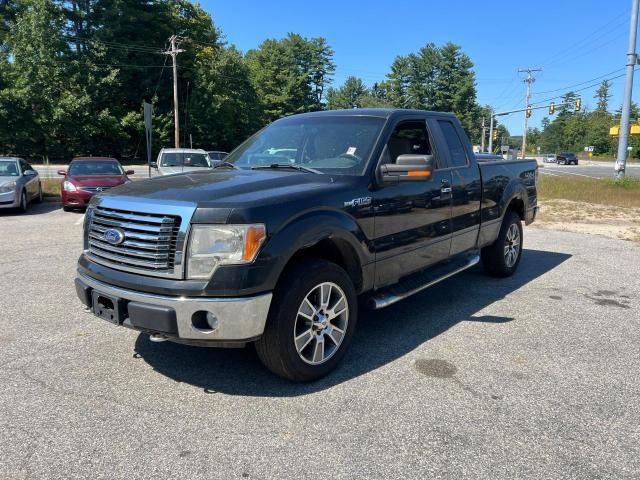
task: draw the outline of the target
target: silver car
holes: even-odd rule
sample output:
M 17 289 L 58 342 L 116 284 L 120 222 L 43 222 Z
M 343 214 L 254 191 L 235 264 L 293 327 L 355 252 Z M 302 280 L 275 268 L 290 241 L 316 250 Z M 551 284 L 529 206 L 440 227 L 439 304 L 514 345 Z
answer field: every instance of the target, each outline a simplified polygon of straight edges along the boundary
M 21 212 L 26 212 L 30 201 L 42 201 L 43 193 L 39 175 L 27 162 L 20 158 L 14 157 L 0 157 L 0 209 L 18 208 Z
M 192 171 L 198 171 L 207 168 L 211 168 L 212 164 L 206 151 L 199 149 L 163 148 L 159 153 L 156 164 L 151 166 L 157 168 L 160 175 L 167 175 Z

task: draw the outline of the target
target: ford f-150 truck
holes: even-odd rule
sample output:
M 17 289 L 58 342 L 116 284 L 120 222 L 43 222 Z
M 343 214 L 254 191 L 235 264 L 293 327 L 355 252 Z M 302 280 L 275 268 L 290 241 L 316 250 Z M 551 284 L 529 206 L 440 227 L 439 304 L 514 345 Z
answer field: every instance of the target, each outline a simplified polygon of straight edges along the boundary
M 260 359 L 272 372 L 294 381 L 309 381 L 325 375 L 337 365 L 349 347 L 358 320 L 358 305 L 376 309 L 386 307 L 480 262 L 488 273 L 497 277 L 513 275 L 522 257 L 523 224 L 533 222 L 537 211 L 537 164 L 532 160 L 482 162 L 474 156 L 470 142 L 457 119 L 451 114 L 410 110 L 358 109 L 301 114 L 277 120 L 245 141 L 212 170 L 174 175 L 130 183 L 94 197 L 85 217 L 83 251 L 79 259 L 75 290 L 86 308 L 102 319 L 149 334 L 152 341 L 168 340 L 191 345 L 233 347 L 254 343 Z

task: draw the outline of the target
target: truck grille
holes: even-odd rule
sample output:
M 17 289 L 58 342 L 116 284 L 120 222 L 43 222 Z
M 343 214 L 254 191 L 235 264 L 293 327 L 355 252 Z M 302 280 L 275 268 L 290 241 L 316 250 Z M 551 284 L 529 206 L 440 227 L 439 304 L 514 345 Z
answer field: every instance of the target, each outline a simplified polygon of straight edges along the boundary
M 87 237 L 88 249 L 87 254 L 96 262 L 130 271 L 145 272 L 151 275 L 173 274 L 176 258 L 176 245 L 181 222 L 181 217 L 173 215 L 152 214 L 100 207 L 96 207 L 92 211 L 88 227 Z M 108 242 L 107 237 L 113 240 Z

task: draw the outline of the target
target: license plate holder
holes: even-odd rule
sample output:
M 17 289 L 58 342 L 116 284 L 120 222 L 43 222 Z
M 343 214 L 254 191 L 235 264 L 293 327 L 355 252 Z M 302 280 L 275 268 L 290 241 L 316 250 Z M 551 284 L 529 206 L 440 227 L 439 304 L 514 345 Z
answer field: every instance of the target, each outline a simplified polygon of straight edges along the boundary
M 100 318 L 108 321 L 116 325 L 121 325 L 124 319 L 124 301 L 116 297 L 109 296 L 93 290 L 92 293 L 92 310 L 93 314 Z

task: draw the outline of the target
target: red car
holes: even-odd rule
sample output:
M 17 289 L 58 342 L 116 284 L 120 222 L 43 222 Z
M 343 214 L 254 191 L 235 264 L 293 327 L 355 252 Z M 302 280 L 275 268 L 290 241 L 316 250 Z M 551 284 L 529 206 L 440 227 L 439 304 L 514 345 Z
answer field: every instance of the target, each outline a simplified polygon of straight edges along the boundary
M 124 170 L 117 159 L 106 157 L 75 157 L 70 164 L 68 170 L 59 170 L 58 174 L 64 176 L 61 189 L 63 208 L 66 212 L 72 209 L 84 209 L 93 195 L 109 189 L 130 182 L 128 175 L 134 174 L 133 170 Z

